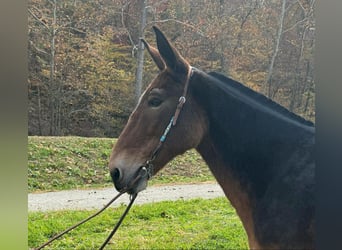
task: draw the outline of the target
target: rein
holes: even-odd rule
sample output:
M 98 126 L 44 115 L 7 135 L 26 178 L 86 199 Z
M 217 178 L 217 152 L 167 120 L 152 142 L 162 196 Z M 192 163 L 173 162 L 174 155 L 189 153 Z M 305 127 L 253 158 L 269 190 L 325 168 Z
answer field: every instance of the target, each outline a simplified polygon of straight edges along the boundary
M 117 195 L 100 210 L 94 214 L 83 220 L 65 230 L 60 233 L 56 235 L 46 242 L 40 246 L 36 248 L 33 249 L 35 250 L 39 250 L 50 244 L 65 234 L 77 227 L 83 224 L 91 219 L 95 217 L 101 213 L 108 207 L 118 198 L 123 194 L 125 193 L 123 192 L 121 192 Z
M 46 242 L 40 246 L 36 248 L 33 249 L 35 250 L 39 250 L 43 248 L 72 230 L 81 225 L 100 214 L 122 195 L 128 191 L 130 187 L 131 187 L 148 173 L 143 169 L 138 175 L 137 177 L 130 182 L 128 186 L 124 189 L 105 205 L 104 207 L 94 214 L 83 220 L 70 227 L 67 229 L 56 235 Z M 130 195 L 130 202 L 126 209 L 115 226 L 110 234 L 105 241 L 101 246 L 99 249 L 101 250 L 105 247 L 116 232 L 119 227 L 133 204 L 138 194 L 137 193 Z
M 187 91 L 190 80 L 194 72 L 194 68 L 190 66 L 190 68 L 187 74 L 187 78 L 185 84 L 182 96 L 180 97 L 174 114 L 171 118 L 169 123 L 164 131 L 163 135 L 160 137 L 159 142 L 157 146 L 152 153 L 151 157 L 145 163 L 141 168 L 139 173 L 137 177 L 129 183 L 126 188 L 125 188 L 102 208 L 99 211 L 56 235 L 46 242 L 40 246 L 33 250 L 39 250 L 43 248 L 72 230 L 88 221 L 101 213 L 123 194 L 127 192 L 134 184 L 147 175 L 148 180 L 152 177 L 154 173 L 154 169 L 153 162 L 159 153 L 162 146 L 166 139 L 169 132 L 170 132 L 171 128 L 175 126 L 184 104 L 185 104 L 186 100 Z M 126 209 L 103 244 L 101 246 L 99 249 L 101 250 L 105 247 L 116 232 L 133 204 L 138 194 L 139 193 L 135 193 L 130 196 L 130 202 Z
M 174 114 L 171 118 L 169 123 L 164 131 L 163 135 L 160 137 L 158 145 L 156 147 L 152 153 L 150 159 L 146 161 L 142 168 L 147 170 L 148 178 L 149 179 L 153 176 L 154 172 L 154 169 L 153 162 L 159 153 L 162 146 L 166 139 L 168 134 L 170 131 L 172 127 L 176 126 L 178 119 L 179 116 L 184 105 L 186 101 L 186 97 L 189 83 L 194 72 L 195 68 L 191 66 L 187 74 L 187 78 L 184 87 L 182 96 L 180 97 Z

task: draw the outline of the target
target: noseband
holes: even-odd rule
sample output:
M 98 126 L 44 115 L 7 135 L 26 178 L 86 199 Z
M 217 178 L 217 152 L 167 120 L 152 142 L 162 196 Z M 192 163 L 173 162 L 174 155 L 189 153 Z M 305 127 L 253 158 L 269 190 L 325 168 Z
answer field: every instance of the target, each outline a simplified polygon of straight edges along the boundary
M 168 134 L 172 127 L 174 127 L 177 123 L 178 118 L 182 109 L 182 108 L 186 101 L 186 97 L 189 83 L 192 76 L 194 72 L 194 68 L 190 66 L 190 68 L 187 74 L 187 78 L 184 87 L 183 93 L 181 97 L 179 99 L 177 107 L 174 114 L 171 118 L 169 123 L 164 131 L 163 135 L 160 137 L 159 142 L 157 146 L 152 153 L 150 159 L 146 161 L 142 168 L 146 170 L 148 178 L 149 179 L 153 176 L 154 172 L 154 169 L 153 162 L 159 153 L 162 146 L 166 139 Z

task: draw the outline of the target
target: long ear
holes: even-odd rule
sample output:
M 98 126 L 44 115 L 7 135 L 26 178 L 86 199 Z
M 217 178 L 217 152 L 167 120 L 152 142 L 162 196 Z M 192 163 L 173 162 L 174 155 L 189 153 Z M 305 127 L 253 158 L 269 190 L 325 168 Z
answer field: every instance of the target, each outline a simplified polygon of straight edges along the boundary
M 166 66 L 157 49 L 151 46 L 143 39 L 141 39 L 141 40 L 147 49 L 153 60 L 156 64 L 159 69 L 161 70 L 165 69 Z
M 160 54 L 162 58 L 166 64 L 168 69 L 177 74 L 187 74 L 188 71 L 190 66 L 189 64 L 179 53 L 169 42 L 163 33 L 155 26 L 153 26 L 154 31 L 156 35 L 157 42 L 157 46 Z

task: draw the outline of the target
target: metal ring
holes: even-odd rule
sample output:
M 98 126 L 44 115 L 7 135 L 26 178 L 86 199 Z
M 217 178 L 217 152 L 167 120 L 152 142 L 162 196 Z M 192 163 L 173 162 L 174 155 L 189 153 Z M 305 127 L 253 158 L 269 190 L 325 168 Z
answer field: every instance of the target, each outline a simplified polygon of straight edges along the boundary
M 181 103 L 185 103 L 186 102 L 186 98 L 183 96 L 182 95 L 179 99 L 180 104 Z

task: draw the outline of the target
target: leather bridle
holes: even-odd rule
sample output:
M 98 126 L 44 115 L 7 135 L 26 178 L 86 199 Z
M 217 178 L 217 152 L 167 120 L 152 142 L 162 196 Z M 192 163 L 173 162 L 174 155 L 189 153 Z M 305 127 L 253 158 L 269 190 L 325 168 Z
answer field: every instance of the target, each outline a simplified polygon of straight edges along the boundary
M 153 176 L 154 172 L 154 167 L 153 163 L 159 153 L 162 146 L 166 139 L 168 134 L 170 131 L 172 127 L 176 126 L 179 116 L 184 105 L 186 101 L 186 97 L 189 83 L 194 72 L 194 68 L 190 65 L 185 83 L 182 96 L 180 96 L 174 115 L 171 117 L 170 121 L 164 131 L 163 135 L 160 137 L 159 142 L 155 149 L 152 152 L 150 159 L 145 162 L 141 169 L 147 172 L 148 180 Z

